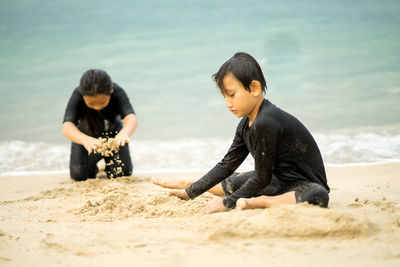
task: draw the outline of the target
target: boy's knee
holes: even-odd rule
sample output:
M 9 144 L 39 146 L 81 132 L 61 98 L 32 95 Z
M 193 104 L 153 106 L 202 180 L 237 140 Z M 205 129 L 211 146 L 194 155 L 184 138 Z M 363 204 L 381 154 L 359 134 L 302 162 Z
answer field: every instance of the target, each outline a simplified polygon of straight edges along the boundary
M 70 167 L 70 173 L 71 179 L 75 180 L 76 181 L 82 181 L 87 180 L 88 176 L 88 174 L 86 166 L 82 165 L 74 165 Z
M 98 170 L 97 166 L 95 165 L 91 167 L 90 167 L 86 165 L 78 164 L 73 164 L 75 165 L 70 165 L 70 175 L 73 180 L 78 181 L 83 181 L 88 179 L 89 178 L 95 178 L 97 174 Z
M 299 203 L 303 202 L 307 202 L 310 204 L 326 208 L 328 205 L 329 199 L 329 195 L 326 189 L 322 186 L 318 184 L 314 183 L 310 183 L 305 186 L 302 186 L 300 190 L 296 190 L 295 194 L 296 196 L 296 202 Z
M 132 175 L 133 168 L 133 164 L 130 162 L 125 163 L 122 167 L 122 175 L 124 176 L 128 176 Z

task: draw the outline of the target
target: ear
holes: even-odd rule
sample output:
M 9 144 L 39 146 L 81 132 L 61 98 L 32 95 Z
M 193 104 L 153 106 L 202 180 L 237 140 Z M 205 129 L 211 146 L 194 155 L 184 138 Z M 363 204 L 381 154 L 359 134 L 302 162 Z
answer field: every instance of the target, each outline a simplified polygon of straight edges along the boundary
M 253 80 L 250 85 L 251 93 L 252 95 L 257 97 L 258 96 L 263 93 L 262 92 L 261 85 L 259 81 Z
M 114 91 L 113 87 L 110 92 L 111 92 L 111 95 Z

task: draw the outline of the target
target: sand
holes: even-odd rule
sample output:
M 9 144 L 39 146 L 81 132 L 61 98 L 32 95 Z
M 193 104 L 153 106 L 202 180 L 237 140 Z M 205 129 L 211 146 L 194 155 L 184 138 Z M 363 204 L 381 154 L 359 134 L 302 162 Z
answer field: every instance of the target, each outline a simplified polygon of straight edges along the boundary
M 116 176 L 122 176 L 123 174 L 122 167 L 124 164 L 120 159 L 118 154 L 119 150 L 119 145 L 116 143 L 115 138 L 107 138 L 99 137 L 98 140 L 100 141 L 100 145 L 95 149 L 95 152 L 98 153 L 103 156 L 106 157 L 114 156 L 114 159 L 105 164 L 106 165 L 110 168 L 112 169 L 112 173 L 110 172 L 108 176 L 111 178 L 114 178 L 114 172 Z M 105 165 L 103 169 L 105 169 Z M 116 154 L 115 156 L 113 155 Z
M 151 184 L 150 177 L 200 177 L 202 173 L 189 173 L 137 175 L 115 179 L 93 179 L 82 182 L 74 182 L 66 175 L 47 175 L 12 177 L 0 177 L 0 266 L 7 266 L 118 266 L 316 266 L 400 266 L 400 163 L 371 166 L 326 168 L 331 189 L 329 209 L 319 208 L 304 204 L 260 210 L 236 211 L 204 215 L 199 212 L 198 206 L 209 199 L 202 197 L 187 202 L 167 195 L 167 190 Z

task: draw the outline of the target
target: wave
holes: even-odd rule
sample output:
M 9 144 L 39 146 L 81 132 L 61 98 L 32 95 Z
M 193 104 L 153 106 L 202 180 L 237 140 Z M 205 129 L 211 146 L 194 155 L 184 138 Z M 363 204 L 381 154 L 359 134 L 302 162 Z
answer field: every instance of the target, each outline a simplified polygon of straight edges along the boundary
M 135 173 L 174 172 L 186 171 L 193 172 L 205 172 L 216 164 L 225 154 L 231 143 L 231 138 L 190 138 L 192 139 L 158 140 L 135 140 L 130 143 L 131 154 L 134 164 Z M 391 133 L 379 133 L 365 132 L 363 133 L 341 133 L 315 134 L 314 136 L 319 146 L 326 165 L 331 166 L 367 165 L 394 162 L 400 162 L 400 135 Z M 42 142 L 6 141 L 0 143 L 0 176 L 40 174 L 47 173 L 68 173 L 70 144 L 53 144 Z M 248 170 L 253 169 L 254 165 L 253 159 L 249 156 L 239 168 Z
M 396 162 L 400 162 L 400 135 L 382 132 L 384 133 L 369 133 L 347 134 L 318 134 L 314 136 L 320 148 L 324 160 L 327 165 L 359 165 L 383 163 Z

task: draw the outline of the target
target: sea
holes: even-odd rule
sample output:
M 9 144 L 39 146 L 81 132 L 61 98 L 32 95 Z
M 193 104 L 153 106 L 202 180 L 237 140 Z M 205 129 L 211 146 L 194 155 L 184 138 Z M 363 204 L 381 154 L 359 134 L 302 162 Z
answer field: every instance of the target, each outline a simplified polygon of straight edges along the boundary
M 277 1 L 267 0 L 159 0 L 71 1 L 49 0 L 14 0 L 0 2 L 0 176 L 52 173 L 68 173 L 70 142 L 62 135 L 61 127 L 66 105 L 83 72 L 91 68 L 105 69 L 114 81 L 126 90 L 137 115 L 139 126 L 129 143 L 134 164 L 134 173 L 207 171 L 221 159 L 229 148 L 239 120 L 231 114 L 211 77 L 234 53 L 241 51 L 249 53 L 260 63 L 267 81 L 268 90 L 265 97 L 279 107 L 297 117 L 311 131 L 319 146 L 326 165 L 341 166 L 375 164 L 400 161 L 400 0 Z M 247 169 L 254 168 L 254 161 L 250 156 L 240 168 Z

